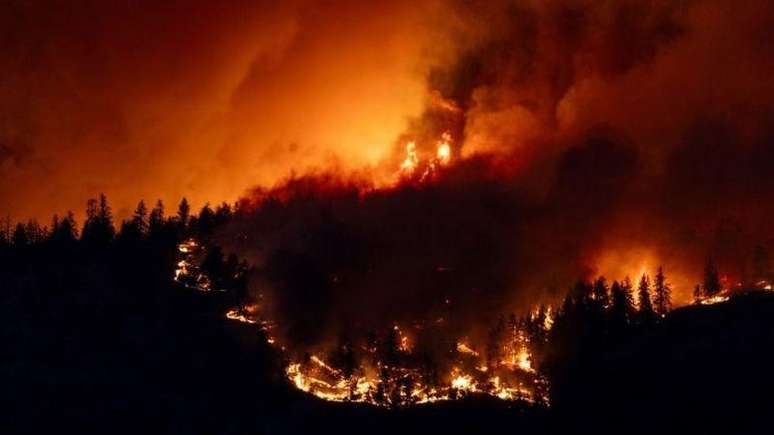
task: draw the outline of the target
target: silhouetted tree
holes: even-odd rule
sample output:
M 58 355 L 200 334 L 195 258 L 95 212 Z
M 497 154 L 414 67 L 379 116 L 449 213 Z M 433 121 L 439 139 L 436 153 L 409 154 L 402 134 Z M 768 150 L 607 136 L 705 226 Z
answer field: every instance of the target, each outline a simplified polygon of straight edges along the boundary
M 124 242 L 138 242 L 146 236 L 148 232 L 148 212 L 143 200 L 141 200 L 138 204 L 131 219 L 128 221 L 123 221 L 120 230 L 119 239 Z
M 216 224 L 215 219 L 215 215 L 207 202 L 204 206 L 199 213 L 197 221 L 196 230 L 198 234 L 206 236 L 211 235 L 213 232 Z
M 82 241 L 93 244 L 102 244 L 107 243 L 115 237 L 115 229 L 113 223 L 111 209 L 104 194 L 100 194 L 99 201 L 92 199 L 87 202 L 87 208 L 86 212 L 87 218 L 82 231 Z
M 99 200 L 99 212 L 98 214 L 103 231 L 105 231 L 105 236 L 108 240 L 113 238 L 115 234 L 115 229 L 113 225 L 113 220 L 111 207 L 108 204 L 106 196 L 103 192 L 102 194 L 101 192 Z
M 151 211 L 148 219 L 149 233 L 150 237 L 158 237 L 162 232 L 164 228 L 164 207 L 163 202 L 159 199 L 154 207 Z
M 6 217 L 0 223 L 0 246 L 4 245 L 9 246 L 12 242 L 12 226 L 10 216 L 6 215 Z
M 496 368 L 503 359 L 503 345 L 506 329 L 506 323 L 504 319 L 500 317 L 495 327 L 490 330 L 486 346 L 486 355 L 487 365 L 491 368 Z
M 391 367 L 399 363 L 400 353 L 400 337 L 397 326 L 389 329 L 384 337 L 383 343 L 380 347 L 381 360 Z
M 639 318 L 641 323 L 647 325 L 652 323 L 655 319 L 655 314 L 651 300 L 650 291 L 650 281 L 649 277 L 646 273 L 641 276 L 638 287 L 638 294 Z
M 593 288 L 593 298 L 595 305 L 599 307 L 604 308 L 608 306 L 610 302 L 609 297 L 609 291 L 605 277 L 601 276 L 595 280 Z
M 709 258 L 705 267 L 704 275 L 703 288 L 704 296 L 711 297 L 718 294 L 722 289 L 722 285 L 720 281 L 718 270 L 713 259 Z
M 37 221 L 33 219 L 29 219 L 25 226 L 25 230 L 27 237 L 27 242 L 31 244 L 35 244 L 43 241 L 46 237 L 46 232 L 45 228 L 41 228 Z
M 700 300 L 703 296 L 703 294 L 701 286 L 698 283 L 694 288 L 693 293 L 693 297 L 695 301 L 696 301 Z
M 55 214 L 52 225 L 52 230 L 49 239 L 57 243 L 69 242 L 73 242 L 77 240 L 77 228 L 72 211 L 68 211 L 67 216 L 60 220 Z
M 630 315 L 633 310 L 630 297 L 628 296 L 627 291 L 618 281 L 614 281 L 611 287 L 611 306 L 610 310 L 611 326 L 614 329 L 621 331 L 626 328 L 630 319 Z
M 145 236 L 148 232 L 148 214 L 147 207 L 142 199 L 138 204 L 133 215 L 132 222 L 135 227 L 140 235 Z
M 224 255 L 222 249 L 218 246 L 213 246 L 207 253 L 201 265 L 202 271 L 209 277 L 212 282 L 213 289 L 223 289 L 224 273 Z
M 345 377 L 349 378 L 349 377 L 353 376 L 357 367 L 357 362 L 352 343 L 345 333 L 339 334 L 338 341 L 336 348 L 336 352 L 332 355 L 332 361 L 333 365 L 340 368 Z
M 25 226 L 21 223 L 17 223 L 14 231 L 12 237 L 12 245 L 17 248 L 20 247 L 25 246 L 29 244 L 29 240 L 26 231 Z
M 655 313 L 660 317 L 664 317 L 671 309 L 671 288 L 667 281 L 663 272 L 663 267 L 660 266 L 654 280 L 654 296 L 653 301 Z
M 233 213 L 232 210 L 231 205 L 225 202 L 224 202 L 218 206 L 215 211 L 214 222 L 215 220 L 216 225 L 221 225 L 227 222 L 231 217 Z
M 547 314 L 545 306 L 541 305 L 534 317 L 528 318 L 527 326 L 528 340 L 532 351 L 536 358 L 541 354 L 547 338 L 548 331 L 546 327 L 546 322 Z
M 190 206 L 186 198 L 183 197 L 178 207 L 177 215 L 178 219 L 178 222 L 180 226 L 182 231 L 186 231 L 188 227 L 190 216 Z
M 635 312 L 634 305 L 634 290 L 632 282 L 629 276 L 626 276 L 621 283 L 621 289 L 626 298 L 626 302 L 628 311 L 629 320 L 631 320 Z

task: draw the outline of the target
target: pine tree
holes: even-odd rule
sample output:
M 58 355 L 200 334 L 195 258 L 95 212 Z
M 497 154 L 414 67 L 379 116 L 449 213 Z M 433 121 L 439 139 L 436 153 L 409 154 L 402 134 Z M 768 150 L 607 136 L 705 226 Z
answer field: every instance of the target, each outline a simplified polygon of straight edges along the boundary
M 705 267 L 703 286 L 703 291 L 705 296 L 710 297 L 717 295 L 722 289 L 722 285 L 720 281 L 719 276 L 718 270 L 713 259 L 709 258 Z
M 655 312 L 658 316 L 663 318 L 671 309 L 671 288 L 665 277 L 662 266 L 660 266 L 655 277 L 654 284 L 654 308 Z
M 25 226 L 21 223 L 17 223 L 14 231 L 12 237 L 12 245 L 17 248 L 28 245 L 29 241 L 26 231 Z
M 29 219 L 25 226 L 25 230 L 27 237 L 27 242 L 30 244 L 35 244 L 41 242 L 45 237 L 44 231 L 35 219 Z
M 51 231 L 51 238 L 53 239 L 54 235 L 59 231 L 60 222 L 59 218 L 57 214 L 54 214 L 52 218 Z
M 98 215 L 104 240 L 108 241 L 113 239 L 115 235 L 115 228 L 113 224 L 113 220 L 111 207 L 108 204 L 106 196 L 104 193 L 100 193 L 99 204 L 99 211 Z
M 216 224 L 215 219 L 215 215 L 207 202 L 199 213 L 197 222 L 196 229 L 200 235 L 211 235 L 215 228 Z
M 86 212 L 87 218 L 82 231 L 82 241 L 94 244 L 102 244 L 110 242 L 115 236 L 115 227 L 113 226 L 112 213 L 111 209 L 104 194 L 100 194 L 99 201 L 92 199 L 88 199 Z
M 190 206 L 186 198 L 183 197 L 179 205 L 177 215 L 179 224 L 183 230 L 187 229 L 190 217 Z
M 226 202 L 224 202 L 216 208 L 214 220 L 219 225 L 223 224 L 228 221 L 231 217 L 233 212 L 232 211 L 231 205 Z
M 627 311 L 630 320 L 635 312 L 634 303 L 634 291 L 632 282 L 628 274 L 621 283 L 621 289 L 625 297 L 626 301 Z
M 651 300 L 650 291 L 650 280 L 648 274 L 643 274 L 640 280 L 638 288 L 638 301 L 640 321 L 644 324 L 649 324 L 655 319 L 655 315 Z
M 609 305 L 610 301 L 609 295 L 609 291 L 605 277 L 601 276 L 595 280 L 592 294 L 594 299 L 595 303 L 598 307 L 605 308 Z
M 132 224 L 134 225 L 137 232 L 140 236 L 145 236 L 148 232 L 148 212 L 143 200 L 141 200 L 138 204 L 135 210 L 134 214 L 132 218 Z
M 151 211 L 148 219 L 149 233 L 152 237 L 157 236 L 163 231 L 164 225 L 164 207 L 163 202 L 159 199 L 154 207 Z
M 506 327 L 506 323 L 504 319 L 500 317 L 495 327 L 490 330 L 486 346 L 486 363 L 489 368 L 496 368 L 504 358 L 503 351 L 503 344 Z
M 614 281 L 611 287 L 611 305 L 610 314 L 613 328 L 618 330 L 617 333 L 624 329 L 628 325 L 633 308 L 631 304 L 631 300 L 629 294 L 622 284 L 617 281 Z
M 0 246 L 4 245 L 6 246 L 10 246 L 12 242 L 11 220 L 9 215 L 7 215 L 0 224 Z

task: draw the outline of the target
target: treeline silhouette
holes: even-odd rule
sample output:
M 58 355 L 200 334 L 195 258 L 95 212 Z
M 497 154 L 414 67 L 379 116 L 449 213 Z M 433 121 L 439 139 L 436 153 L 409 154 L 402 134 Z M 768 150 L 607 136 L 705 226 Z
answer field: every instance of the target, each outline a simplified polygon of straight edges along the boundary
M 208 294 L 176 288 L 172 282 L 179 243 L 192 237 L 206 244 L 219 228 L 241 212 L 239 205 L 205 206 L 195 214 L 184 198 L 172 214 L 159 201 L 149 210 L 142 200 L 131 217 L 117 225 L 105 195 L 88 201 L 82 226 L 70 212 L 43 226 L 34 221 L 13 224 L 6 218 L 0 227 L 0 337 L 4 350 L 0 373 L 0 425 L 4 434 L 76 429 L 81 433 L 135 433 L 153 428 L 153 433 L 304 433 L 333 425 L 343 433 L 356 433 L 366 427 L 374 433 L 391 433 L 408 428 L 452 433 L 499 430 L 513 426 L 525 433 L 641 433 L 681 424 L 701 433 L 727 414 L 736 433 L 745 432 L 741 421 L 754 426 L 767 411 L 768 399 L 756 400 L 774 387 L 767 373 L 774 360 L 774 302 L 765 293 L 737 299 L 730 303 L 673 310 L 670 283 L 662 267 L 654 275 L 611 282 L 602 277 L 574 284 L 561 305 L 548 314 L 547 307 L 521 317 L 502 318 L 492 327 L 485 357 L 492 362 L 502 359 L 502 343 L 524 330 L 533 351 L 536 366 L 550 379 L 551 409 L 515 407 L 485 398 L 415 409 L 391 411 L 320 402 L 291 388 L 283 378 L 280 355 L 267 345 L 260 329 L 223 319 L 224 312 L 245 300 L 246 282 L 231 279 L 245 264 L 212 245 L 201 265 L 224 292 Z M 724 289 L 714 262 L 709 260 L 696 296 L 715 296 Z M 342 352 L 340 366 L 353 367 L 352 354 Z M 393 354 L 398 341 L 393 331 L 389 338 Z M 545 326 L 550 315 L 553 327 Z
M 71 210 L 63 217 L 53 216 L 50 226 L 41 224 L 34 219 L 12 225 L 10 218 L 6 217 L 0 227 L 0 248 L 18 248 L 48 242 L 72 242 L 79 241 L 89 245 L 98 246 L 113 242 L 135 242 L 143 240 L 179 240 L 189 236 L 206 237 L 212 235 L 216 227 L 226 222 L 234 214 L 234 206 L 224 202 L 213 210 L 207 202 L 197 214 L 192 214 L 190 206 L 186 198 L 181 199 L 175 215 L 165 216 L 165 206 L 161 200 L 157 201 L 153 208 L 149 210 L 143 199 L 139 202 L 131 218 L 122 221 L 117 231 L 111 208 L 105 195 L 100 193 L 99 197 L 87 200 L 84 224 L 80 229 Z
M 0 224 L 0 334 L 4 356 L 0 361 L 0 433 L 39 433 L 52 430 L 103 433 L 135 433 L 153 428 L 153 433 L 220 433 L 235 413 L 257 415 L 278 411 L 267 402 L 270 397 L 282 404 L 294 393 L 276 378 L 281 374 L 278 360 L 255 330 L 248 334 L 235 333 L 233 324 L 222 316 L 235 303 L 234 292 L 208 296 L 176 286 L 172 280 L 179 242 L 190 237 L 205 239 L 235 211 L 225 203 L 213 209 L 207 205 L 195 214 L 185 198 L 171 215 L 159 200 L 150 211 L 141 201 L 132 216 L 117 225 L 107 198 L 103 194 L 87 202 L 85 220 L 79 225 L 72 213 L 54 217 L 47 226 L 33 221 L 12 225 L 7 218 Z M 212 249 L 206 261 L 209 275 L 233 276 L 234 258 L 223 258 L 222 250 Z M 262 423 L 244 420 L 238 426 L 259 434 L 263 430 Z

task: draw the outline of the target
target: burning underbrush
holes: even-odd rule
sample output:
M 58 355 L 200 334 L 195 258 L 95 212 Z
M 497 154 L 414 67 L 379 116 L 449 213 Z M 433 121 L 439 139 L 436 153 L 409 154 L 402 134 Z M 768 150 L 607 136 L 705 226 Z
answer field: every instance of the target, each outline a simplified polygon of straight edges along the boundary
M 282 351 L 287 380 L 299 389 L 323 399 L 396 407 L 454 399 L 481 394 L 508 400 L 547 404 L 549 387 L 544 363 L 557 355 L 553 348 L 573 348 L 549 343 L 549 331 L 576 339 L 578 312 L 602 319 L 599 337 L 620 337 L 664 319 L 670 308 L 669 287 L 659 267 L 654 290 L 644 273 L 636 290 L 628 278 L 608 286 L 603 278 L 577 286 L 558 311 L 535 306 L 558 303 L 576 280 L 602 271 L 594 261 L 611 245 L 632 250 L 640 245 L 673 246 L 667 233 L 661 241 L 639 233 L 621 220 L 619 210 L 641 210 L 642 203 L 629 194 L 629 178 L 637 169 L 637 154 L 628 146 L 606 137 L 592 137 L 559 159 L 556 179 L 537 191 L 525 187 L 520 174 L 507 170 L 510 164 L 483 155 L 453 160 L 460 151 L 449 134 L 440 134 L 439 139 L 404 143 L 405 159 L 399 160 L 391 185 L 379 187 L 359 179 L 331 173 L 293 177 L 271 189 L 256 189 L 239 203 L 231 220 L 200 242 L 193 239 L 181 243 L 176 281 L 202 291 L 232 288 L 231 281 L 244 283 L 244 295 L 225 317 L 262 328 L 269 343 Z M 628 265 L 660 264 L 659 248 L 650 255 L 631 262 L 614 261 L 608 275 L 629 275 Z M 201 245 L 219 247 L 251 266 L 222 266 Z M 719 283 L 700 293 L 696 303 L 709 304 L 728 300 Z M 687 272 L 681 272 L 677 289 L 685 296 Z M 225 279 L 208 274 L 207 270 L 221 271 Z M 614 234 L 613 241 L 599 239 L 599 235 Z M 694 271 L 694 263 L 678 269 Z M 660 220 L 653 219 L 654 228 L 662 228 Z M 682 258 L 676 265 L 696 262 Z M 615 168 L 606 174 L 600 167 Z M 683 295 L 678 304 L 688 303 Z
M 552 321 L 550 310 L 541 309 L 520 320 L 512 316 L 507 323 L 501 320 L 491 333 L 485 346 L 472 345 L 465 337 L 444 343 L 445 350 L 435 355 L 418 345 L 410 333 L 395 325 L 381 336 L 372 333 L 355 342 L 342 338 L 337 344 L 317 351 L 301 353 L 278 343 L 272 334 L 273 324 L 260 318 L 256 304 L 229 311 L 225 316 L 229 319 L 260 326 L 266 334 L 268 343 L 281 348 L 286 358 L 285 376 L 298 389 L 325 400 L 364 403 L 380 406 L 396 407 L 459 399 L 477 394 L 493 396 L 504 400 L 548 404 L 548 380 L 536 369 L 534 348 L 543 350 Z M 444 335 L 443 326 L 433 321 L 432 325 L 416 324 L 411 327 L 415 337 L 434 335 L 437 340 Z
M 226 318 L 261 328 L 269 344 L 281 350 L 285 363 L 285 374 L 289 382 L 298 389 L 325 400 L 363 403 L 380 406 L 397 407 L 459 399 L 473 395 L 487 395 L 510 401 L 548 404 L 548 380 L 539 370 L 538 359 L 544 350 L 553 320 L 551 309 L 542 307 L 521 318 L 511 315 L 506 321 L 503 317 L 488 332 L 486 339 L 481 343 L 473 341 L 467 336 L 458 336 L 449 329 L 447 320 L 441 317 L 428 322 L 417 321 L 403 327 L 396 323 L 381 334 L 368 333 L 353 339 L 342 336 L 333 344 L 301 350 L 275 336 L 278 325 L 261 312 L 259 303 L 246 303 L 226 312 Z M 212 281 L 197 263 L 197 258 L 207 257 L 206 248 L 190 238 L 179 245 L 179 260 L 174 279 L 190 288 L 204 292 L 212 292 Z

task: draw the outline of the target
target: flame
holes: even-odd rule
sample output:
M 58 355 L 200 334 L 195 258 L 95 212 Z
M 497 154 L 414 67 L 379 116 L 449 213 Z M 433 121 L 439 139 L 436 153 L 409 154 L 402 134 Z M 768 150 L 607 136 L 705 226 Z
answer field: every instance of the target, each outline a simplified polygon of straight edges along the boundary
M 451 140 L 451 135 L 447 132 L 442 135 L 442 139 L 439 142 L 437 147 L 436 156 L 437 161 L 442 165 L 447 165 L 451 160 L 451 148 L 449 143 Z
M 257 321 L 246 316 L 236 309 L 231 309 L 226 314 L 226 318 L 233 320 L 239 321 L 244 323 L 253 324 L 257 323 Z
M 312 354 L 303 362 L 291 360 L 286 366 L 285 374 L 289 382 L 300 390 L 324 400 L 366 403 L 379 406 L 402 406 L 456 399 L 468 394 L 486 394 L 505 400 L 541 401 L 548 404 L 548 396 L 536 393 L 538 387 L 548 383 L 535 369 L 523 334 L 512 364 L 482 365 L 481 356 L 465 337 L 456 342 L 458 352 L 470 356 L 455 367 L 445 380 L 430 384 L 425 381 L 420 366 L 388 365 L 381 361 L 363 362 L 349 375 L 326 361 L 324 355 Z M 202 291 L 210 291 L 209 278 L 197 268 L 195 258 L 203 253 L 203 248 L 190 238 L 179 245 L 178 250 L 181 255 L 174 276 L 175 280 Z M 248 304 L 225 312 L 225 318 L 249 325 L 258 325 L 266 334 L 267 343 L 282 350 L 287 351 L 270 332 L 276 325 L 259 317 L 259 304 Z M 397 334 L 397 349 L 406 356 L 410 365 L 412 348 L 410 337 L 395 323 L 392 328 Z M 552 324 L 551 313 L 547 310 L 546 325 Z M 373 356 L 377 349 L 367 349 Z
M 425 182 L 436 173 L 441 166 L 446 166 L 450 164 L 452 159 L 451 134 L 446 132 L 441 135 L 441 137 L 436 144 L 436 149 L 435 156 L 423 161 L 420 157 L 416 142 L 411 141 L 406 144 L 406 156 L 401 164 L 397 179 L 398 182 L 407 178 L 420 182 Z M 420 174 L 417 179 L 412 178 L 418 174 Z M 419 167 L 423 169 L 418 172 Z
M 458 342 L 456 345 L 456 348 L 458 352 L 467 354 L 475 356 L 479 356 L 479 353 L 473 349 L 469 347 L 466 343 L 462 342 Z
M 401 171 L 405 174 L 410 175 L 414 172 L 419 163 L 419 159 L 417 154 L 415 142 L 411 141 L 406 146 L 406 158 L 402 163 L 400 167 Z
M 473 380 L 472 376 L 465 374 L 460 374 L 459 369 L 455 368 L 452 374 L 453 378 L 451 382 L 451 387 L 463 391 L 476 391 L 477 387 L 475 382 Z
M 193 239 L 190 238 L 178 244 L 178 249 L 179 255 L 173 279 L 187 287 L 199 291 L 208 292 L 213 290 L 210 279 L 205 274 L 201 272 L 195 260 L 202 257 L 204 252 L 203 248 Z
M 702 305 L 711 305 L 728 301 L 730 297 L 724 294 L 720 294 L 715 296 L 697 299 L 696 302 Z

